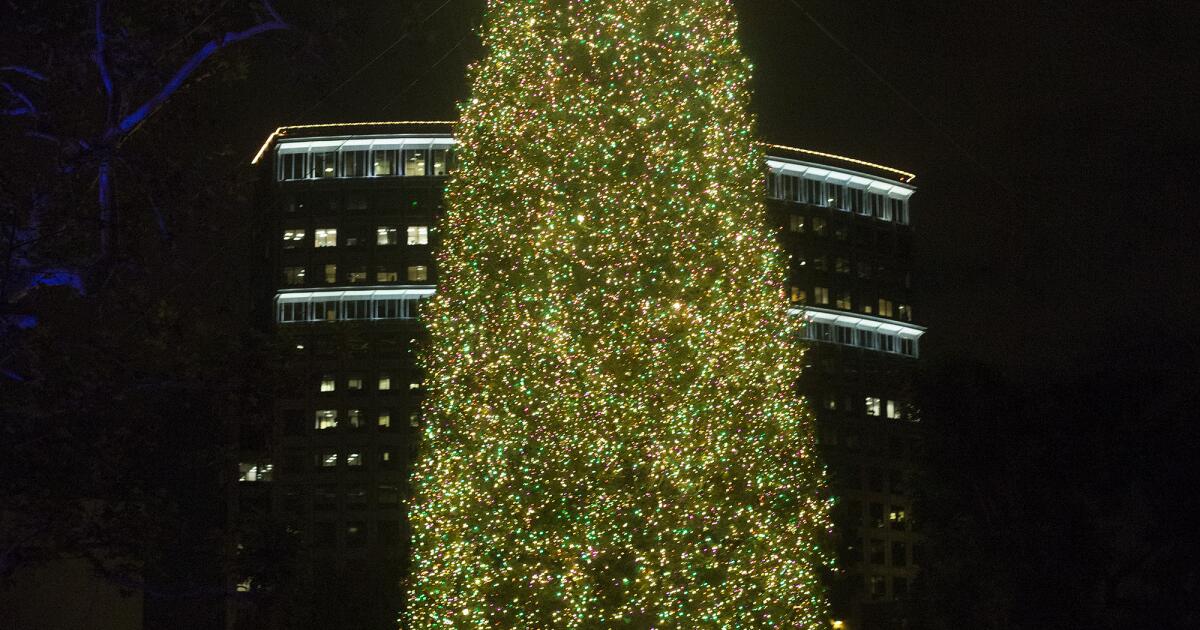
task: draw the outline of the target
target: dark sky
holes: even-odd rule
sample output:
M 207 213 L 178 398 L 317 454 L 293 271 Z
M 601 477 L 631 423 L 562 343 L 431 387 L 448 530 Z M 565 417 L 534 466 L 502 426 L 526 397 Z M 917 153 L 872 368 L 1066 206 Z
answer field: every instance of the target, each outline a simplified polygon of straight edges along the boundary
M 986 2 L 917 2 L 906 0 L 735 0 L 742 22 L 742 43 L 756 67 L 756 100 L 762 134 L 767 140 L 850 155 L 916 172 L 920 190 L 914 202 L 919 280 L 918 321 L 931 327 L 926 346 L 935 355 L 959 352 L 991 362 L 1024 381 L 1077 372 L 1147 340 L 1191 341 L 1200 298 L 1193 276 L 1200 272 L 1194 175 L 1199 151 L 1200 2 L 1013 0 Z M 443 118 L 454 115 L 454 102 L 466 94 L 464 66 L 482 52 L 473 33 L 482 18 L 484 0 L 443 0 L 392 2 L 356 0 L 342 3 L 341 20 L 313 38 L 318 48 L 287 62 L 312 64 L 312 82 L 306 89 L 292 86 L 285 107 L 274 102 L 258 115 L 268 126 L 298 122 Z M 305 1 L 291 7 L 302 14 Z

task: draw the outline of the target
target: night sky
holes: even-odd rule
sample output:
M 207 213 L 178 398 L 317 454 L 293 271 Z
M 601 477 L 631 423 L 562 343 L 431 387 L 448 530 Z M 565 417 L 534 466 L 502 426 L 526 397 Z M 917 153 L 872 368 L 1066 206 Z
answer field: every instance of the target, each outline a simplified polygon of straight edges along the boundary
M 1197 96 L 1200 14 L 1195 2 L 1095 2 L 1086 4 L 1025 0 L 973 3 L 887 1 L 737 0 L 746 52 L 756 65 L 756 102 L 763 137 L 771 141 L 849 155 L 919 173 L 915 212 L 918 279 L 917 320 L 931 328 L 925 344 L 932 356 L 954 354 L 984 360 L 1023 382 L 1065 375 L 1151 340 L 1191 343 L 1189 325 L 1200 304 L 1196 283 L 1184 280 L 1197 268 L 1196 218 L 1187 192 L 1200 136 L 1200 117 L 1193 111 Z M 285 103 L 269 98 L 249 120 L 261 130 L 298 122 L 447 118 L 454 116 L 454 103 L 467 94 L 465 64 L 483 54 L 475 33 L 483 14 L 484 0 L 373 2 L 344 2 L 338 21 L 315 33 L 295 60 L 312 66 L 310 83 L 272 87 L 271 92 L 289 94 Z M 302 0 L 290 8 L 301 15 L 307 2 Z

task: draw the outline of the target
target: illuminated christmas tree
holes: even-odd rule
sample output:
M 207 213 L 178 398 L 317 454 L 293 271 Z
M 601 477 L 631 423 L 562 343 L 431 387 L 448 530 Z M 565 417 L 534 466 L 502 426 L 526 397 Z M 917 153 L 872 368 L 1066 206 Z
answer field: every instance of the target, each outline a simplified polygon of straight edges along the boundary
M 784 263 L 762 207 L 764 162 L 748 111 L 750 66 L 741 54 L 730 0 L 492 0 L 485 29 L 486 59 L 472 69 L 473 91 L 457 129 L 459 166 L 447 189 L 439 294 L 425 314 L 432 340 L 427 359 L 431 396 L 425 412 L 428 425 L 415 478 L 413 575 L 408 616 L 412 628 L 814 628 L 824 626 L 825 604 L 815 573 L 823 557 L 816 545 L 827 526 L 827 502 L 821 497 L 822 467 L 814 456 L 813 424 L 794 392 L 802 354 L 783 299 Z

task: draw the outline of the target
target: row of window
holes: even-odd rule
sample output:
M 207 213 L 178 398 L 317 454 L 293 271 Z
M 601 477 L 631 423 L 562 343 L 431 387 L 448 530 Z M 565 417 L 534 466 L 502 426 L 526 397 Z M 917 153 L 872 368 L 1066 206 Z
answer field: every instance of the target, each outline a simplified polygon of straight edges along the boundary
M 277 307 L 277 323 L 288 323 L 387 320 L 417 320 L 419 305 L 429 296 L 407 295 L 385 295 L 330 297 L 315 295 L 304 299 L 290 298 L 279 300 Z M 409 277 L 411 282 L 423 282 L 428 280 L 428 268 L 424 266 L 409 267 Z
M 395 427 L 398 420 L 394 411 L 389 409 L 379 410 L 370 415 L 362 409 L 322 409 L 315 411 L 312 427 L 317 431 L 328 431 L 336 429 L 358 430 L 366 428 L 368 424 L 372 424 L 382 431 Z M 412 410 L 407 413 L 409 426 L 415 428 L 419 426 L 420 418 L 420 411 Z
M 382 392 L 396 391 L 400 387 L 400 383 L 391 374 L 382 374 L 372 381 L 375 391 Z M 343 391 L 354 392 L 361 392 L 366 390 L 368 385 L 368 379 L 361 375 L 349 375 L 342 381 Z M 333 375 L 324 375 L 319 379 L 318 392 L 324 394 L 333 393 L 339 391 L 339 378 Z M 420 390 L 423 385 L 419 382 L 408 382 L 406 389 L 411 391 Z
M 854 347 L 913 357 L 918 357 L 919 347 L 918 339 L 884 332 L 822 322 L 810 321 L 803 328 L 804 338 L 811 341 Z
M 379 246 L 391 246 L 400 244 L 400 228 L 395 226 L 378 226 L 373 236 L 374 243 Z M 423 225 L 406 226 L 404 244 L 411 246 L 429 245 L 430 227 Z M 338 228 L 315 228 L 312 246 L 318 248 L 335 247 L 339 246 Z M 307 244 L 308 232 L 304 229 L 284 229 L 282 237 L 283 249 L 296 249 Z M 372 239 L 368 230 L 343 230 L 342 247 L 358 247 L 367 245 Z
M 888 565 L 894 567 L 906 567 L 910 565 L 909 546 L 905 541 L 892 541 L 890 545 L 891 554 L 887 553 L 889 545 L 886 541 L 879 539 L 867 539 L 865 549 L 857 544 L 848 545 L 847 549 L 850 561 L 858 563 L 865 562 L 878 566 Z
M 772 171 L 767 178 L 767 194 L 769 198 L 826 207 L 901 224 L 909 224 L 907 201 L 844 184 L 814 179 Z
M 339 276 L 339 266 L 333 262 L 319 267 L 321 281 L 330 285 L 343 283 L 352 284 L 392 284 L 404 281 L 410 283 L 424 283 L 429 281 L 429 265 L 406 265 L 403 276 L 395 267 L 385 265 L 375 267 L 372 274 L 365 265 L 353 266 L 344 269 L 343 275 Z M 285 287 L 301 287 L 316 283 L 309 276 L 307 266 L 284 266 L 282 280 Z
M 363 448 L 349 451 L 340 451 L 333 449 L 326 449 L 315 452 L 312 456 L 313 467 L 320 471 L 331 471 L 339 468 L 356 469 L 362 469 L 367 466 L 370 455 L 369 449 Z M 398 467 L 401 459 L 399 450 L 389 449 L 381 449 L 376 452 L 375 466 L 380 469 L 390 469 Z
M 452 166 L 453 152 L 449 149 L 368 149 L 364 150 L 317 150 L 299 153 L 281 153 L 278 157 L 277 180 L 282 181 L 334 178 L 411 177 L 447 176 Z
M 875 304 L 867 303 L 861 305 L 861 311 L 865 314 L 908 322 L 913 322 L 913 310 L 910 305 L 896 304 L 891 299 L 879 298 Z M 813 305 L 826 306 L 832 305 L 841 310 L 854 310 L 854 301 L 850 293 L 846 291 L 841 291 L 832 294 L 828 287 L 815 286 L 813 290 L 812 301 Z M 794 303 L 807 305 L 809 297 L 807 291 L 800 287 L 792 286 L 789 299 Z
M 867 504 L 867 513 L 865 522 L 862 501 L 851 500 L 841 505 L 841 512 L 846 518 L 847 524 L 855 528 L 866 526 L 877 529 L 890 529 L 894 531 L 906 531 L 909 523 L 907 508 L 902 505 L 886 505 L 874 502 Z
M 333 548 L 337 546 L 337 534 L 340 528 L 342 532 L 342 544 L 348 548 L 359 548 L 368 546 L 368 523 L 364 521 L 351 521 L 343 523 L 340 527 L 337 523 L 317 521 L 313 524 L 312 537 L 312 545 L 316 548 Z M 383 520 L 375 522 L 376 542 L 381 546 L 398 546 L 401 542 L 401 526 L 399 520 Z

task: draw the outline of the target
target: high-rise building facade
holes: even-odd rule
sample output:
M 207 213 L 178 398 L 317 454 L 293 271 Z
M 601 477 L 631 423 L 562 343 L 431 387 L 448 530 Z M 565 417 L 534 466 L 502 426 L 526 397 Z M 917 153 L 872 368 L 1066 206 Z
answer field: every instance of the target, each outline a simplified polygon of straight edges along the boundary
M 417 451 L 424 382 L 416 358 L 424 336 L 418 317 L 422 302 L 436 292 L 438 234 L 443 188 L 454 161 L 450 123 L 387 123 L 284 128 L 272 135 L 256 160 L 261 173 L 264 246 L 263 321 L 284 352 L 269 431 L 243 441 L 237 496 L 232 503 L 235 521 L 270 521 L 295 538 L 301 551 L 296 573 L 320 595 L 307 611 L 288 611 L 329 628 L 394 628 L 409 558 L 405 505 L 410 464 Z M 811 343 L 801 387 L 817 414 L 821 443 L 831 471 L 831 489 L 839 501 L 836 515 L 840 568 L 830 581 L 836 614 L 845 627 L 885 627 L 893 601 L 904 598 L 917 569 L 907 480 L 915 433 L 907 392 L 923 330 L 912 323 L 910 198 L 914 191 L 908 173 L 834 156 L 770 146 L 767 213 L 791 259 L 790 299 Z M 240 614 L 245 625 L 297 627 L 275 610 L 272 620 Z M 230 627 L 242 625 L 235 610 Z

